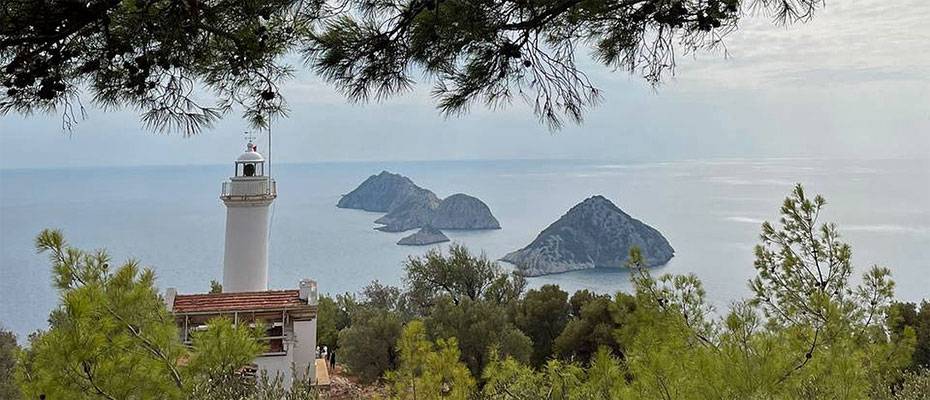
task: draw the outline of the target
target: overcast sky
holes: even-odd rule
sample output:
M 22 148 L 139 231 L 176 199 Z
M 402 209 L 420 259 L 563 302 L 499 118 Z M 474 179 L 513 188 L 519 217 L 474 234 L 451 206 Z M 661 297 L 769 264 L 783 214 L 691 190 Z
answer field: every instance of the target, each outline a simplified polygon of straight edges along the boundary
M 415 91 L 375 104 L 348 104 L 334 89 L 307 73 L 287 83 L 284 92 L 291 106 L 291 117 L 274 124 L 275 162 L 552 158 L 606 159 L 629 162 L 726 157 L 927 157 L 930 153 L 930 2 L 923 0 L 833 0 L 811 23 L 775 28 L 764 18 L 745 19 L 741 30 L 727 38 L 728 57 L 707 53 L 679 58 L 678 75 L 655 90 L 638 77 L 588 64 L 586 69 L 604 93 L 604 103 L 589 113 L 583 126 L 569 126 L 555 133 L 549 132 L 522 102 L 501 110 L 474 109 L 465 116 L 445 120 L 437 113 L 429 96 L 429 82 L 422 82 Z M 241 150 L 246 123 L 232 113 L 213 129 L 191 138 L 146 132 L 134 111 L 106 112 L 89 109 L 89 116 L 69 134 L 62 132 L 60 115 L 0 116 L 0 168 L 229 163 Z

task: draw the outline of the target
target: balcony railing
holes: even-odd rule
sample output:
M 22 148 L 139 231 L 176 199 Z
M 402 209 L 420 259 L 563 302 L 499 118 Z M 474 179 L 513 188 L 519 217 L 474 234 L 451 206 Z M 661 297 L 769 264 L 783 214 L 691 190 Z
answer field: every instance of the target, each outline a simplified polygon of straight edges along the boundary
M 225 199 L 231 198 L 250 197 L 272 198 L 276 197 L 276 182 L 272 179 L 266 178 L 264 179 L 236 180 L 224 182 L 222 186 L 221 197 Z

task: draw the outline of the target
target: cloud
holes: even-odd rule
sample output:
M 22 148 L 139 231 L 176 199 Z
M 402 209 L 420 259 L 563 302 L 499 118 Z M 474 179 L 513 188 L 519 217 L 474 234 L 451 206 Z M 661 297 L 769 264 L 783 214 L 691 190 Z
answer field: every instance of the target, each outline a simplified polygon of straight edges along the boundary
M 907 234 L 911 235 L 916 234 L 921 235 L 926 234 L 930 234 L 930 227 L 920 226 L 888 225 L 890 224 L 878 224 L 874 225 L 845 225 L 840 228 L 844 231 L 865 232 L 880 234 Z
M 548 132 L 522 99 L 495 111 L 476 103 L 466 115 L 445 118 L 437 111 L 428 80 L 423 79 L 409 92 L 370 104 L 354 104 L 296 60 L 296 76 L 282 86 L 291 109 L 289 117 L 275 122 L 275 154 L 278 160 L 289 162 L 364 160 L 401 160 L 566 158 L 616 160 L 618 164 L 686 159 L 784 157 L 926 157 L 930 152 L 930 25 L 930 0 L 843 0 L 831 2 L 811 22 L 784 27 L 774 26 L 766 16 L 749 16 L 727 40 L 728 58 L 718 53 L 702 53 L 680 58 L 676 77 L 657 88 L 623 71 L 612 71 L 581 55 L 577 61 L 604 92 L 604 102 L 587 113 L 582 126 L 568 125 L 560 132 Z M 89 107 L 89 119 L 80 123 L 71 136 L 62 134 L 60 115 L 0 116 L 0 136 L 8 153 L 0 159 L 0 168 L 94 165 L 185 164 L 225 163 L 241 149 L 242 131 L 249 129 L 238 113 L 231 113 L 212 130 L 192 138 L 147 134 L 134 110 L 102 111 Z M 720 176 L 711 183 L 728 185 L 793 184 L 780 175 L 769 182 L 748 182 L 738 176 Z M 792 176 L 811 176 L 815 171 L 792 171 Z
M 727 58 L 714 54 L 699 54 L 681 63 L 679 76 L 684 80 L 715 86 L 724 85 L 730 87 L 760 87 L 786 85 L 827 85 L 834 84 L 853 85 L 874 82 L 905 81 L 930 85 L 930 16 L 930 2 L 923 0 L 846 0 L 828 3 L 810 22 L 777 27 L 766 15 L 753 15 L 743 19 L 740 29 L 726 38 Z
M 735 222 L 751 224 L 756 225 L 760 225 L 766 221 L 760 218 L 756 218 L 741 216 L 731 216 L 725 218 L 725 220 Z

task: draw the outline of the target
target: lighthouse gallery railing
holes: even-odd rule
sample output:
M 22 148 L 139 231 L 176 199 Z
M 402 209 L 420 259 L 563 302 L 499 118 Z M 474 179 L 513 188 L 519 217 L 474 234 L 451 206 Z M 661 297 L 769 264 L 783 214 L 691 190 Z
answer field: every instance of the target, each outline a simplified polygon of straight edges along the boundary
M 236 180 L 223 182 L 221 194 L 221 198 L 255 196 L 276 196 L 276 183 L 273 179 L 265 178 L 266 179 L 243 180 Z

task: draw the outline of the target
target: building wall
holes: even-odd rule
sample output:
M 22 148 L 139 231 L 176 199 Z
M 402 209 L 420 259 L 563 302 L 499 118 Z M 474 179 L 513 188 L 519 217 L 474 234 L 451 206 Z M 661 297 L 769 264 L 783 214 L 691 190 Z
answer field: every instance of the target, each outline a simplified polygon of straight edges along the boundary
M 268 251 L 268 221 L 270 201 L 254 202 L 226 201 L 227 211 L 223 283 L 223 292 L 267 291 Z
M 288 342 L 286 355 L 279 355 L 261 356 L 254 361 L 259 370 L 264 370 L 272 378 L 277 375 L 281 376 L 286 387 L 290 387 L 293 381 L 292 364 L 299 379 L 307 379 L 307 373 L 311 380 L 315 379 L 316 338 L 317 334 L 316 329 L 317 321 L 315 317 L 312 321 L 300 321 L 292 322 L 286 331 L 293 335 Z
M 260 371 L 264 371 L 268 374 L 269 378 L 273 378 L 278 375 L 282 377 L 285 387 L 290 387 L 293 379 L 292 378 L 291 367 L 293 359 L 292 354 L 294 353 L 290 351 L 285 355 L 261 356 L 255 359 L 254 361 Z
M 310 380 L 316 380 L 315 367 L 317 336 L 317 317 L 309 321 L 297 321 L 293 323 L 294 327 L 295 341 L 293 344 L 293 361 L 298 372 L 301 378 L 304 371 L 308 371 Z

